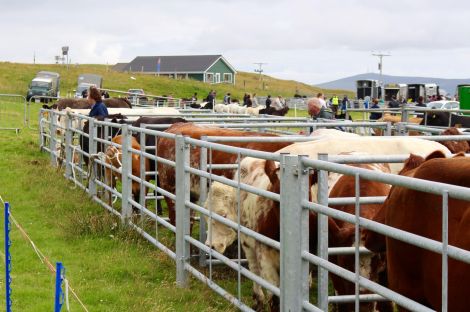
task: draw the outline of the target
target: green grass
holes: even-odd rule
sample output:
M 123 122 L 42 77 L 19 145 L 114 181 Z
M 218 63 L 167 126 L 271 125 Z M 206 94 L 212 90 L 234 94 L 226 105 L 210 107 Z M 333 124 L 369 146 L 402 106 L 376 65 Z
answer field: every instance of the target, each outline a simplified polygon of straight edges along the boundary
M 135 233 L 121 226 L 119 220 L 109 214 L 101 207 L 90 201 L 83 191 L 76 189 L 63 178 L 63 172 L 49 165 L 48 154 L 39 152 L 36 130 L 23 129 L 18 136 L 12 131 L 0 131 L 0 195 L 11 204 L 13 215 L 24 228 L 38 247 L 52 263 L 62 261 L 67 269 L 67 276 L 71 284 L 90 311 L 236 311 L 229 303 L 192 278 L 190 289 L 176 288 L 175 263 Z M 13 260 L 13 307 L 15 311 L 49 311 L 53 309 L 54 277 L 43 263 L 42 264 L 29 244 L 21 235 L 18 229 L 13 224 L 11 233 L 13 244 L 11 249 Z M 71 298 L 71 311 L 82 311 L 77 302 Z M 249 298 L 249 283 L 245 282 L 244 293 Z M 225 274 L 226 268 L 215 269 L 216 274 Z M 233 278 L 224 283 L 233 289 Z M 0 292 L 4 293 L 4 282 L 0 282 Z M 10 124 L 22 124 L 22 118 Z M 21 112 L 22 108 L 18 106 L 16 111 Z
M 179 98 L 190 97 L 197 91 L 199 99 L 206 97 L 211 88 L 217 91 L 217 99 L 221 100 L 227 92 L 231 92 L 232 98 L 241 100 L 245 92 L 253 94 L 264 95 L 270 94 L 274 96 L 280 95 L 286 97 L 291 97 L 297 92 L 303 95 L 312 96 L 321 91 L 329 97 L 333 94 L 346 94 L 351 97 L 353 92 L 341 90 L 325 90 L 292 80 L 283 80 L 268 76 L 263 76 L 263 80 L 268 89 L 262 90 L 259 75 L 238 71 L 235 85 L 227 84 L 208 84 L 192 80 L 177 80 L 138 73 L 124 73 L 111 71 L 111 66 L 86 64 L 80 65 L 71 65 L 68 70 L 64 65 L 46 64 L 27 64 L 0 62 L 0 93 L 8 93 L 25 95 L 29 84 L 37 72 L 43 70 L 58 72 L 61 76 L 60 92 L 62 97 L 71 94 L 76 87 L 78 75 L 85 73 L 91 73 L 103 75 L 103 88 L 126 91 L 131 88 L 143 88 L 146 93 L 156 95 L 172 95 Z M 136 80 L 129 79 L 132 75 Z

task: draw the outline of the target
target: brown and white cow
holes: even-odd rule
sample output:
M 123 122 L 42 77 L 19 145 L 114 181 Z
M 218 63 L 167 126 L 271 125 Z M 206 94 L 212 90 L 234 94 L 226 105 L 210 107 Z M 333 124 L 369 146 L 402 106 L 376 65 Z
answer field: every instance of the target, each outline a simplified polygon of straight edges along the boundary
M 369 232 L 366 237 L 366 247 L 377 252 L 387 251 L 387 271 L 389 288 L 435 310 L 441 310 L 441 282 L 442 256 L 407 243 L 383 236 L 373 232 Z M 399 229 L 437 241 L 442 241 L 442 200 L 441 196 L 421 192 L 398 186 L 394 186 L 380 211 L 374 220 Z M 403 168 L 402 175 L 415 178 L 461 186 L 470 188 L 470 159 L 461 155 L 451 158 L 446 158 L 441 152 L 436 152 L 424 159 L 418 156 L 412 155 Z M 453 259 L 448 258 L 448 311 L 468 311 L 469 294 L 468 285 L 470 278 L 470 265 Z M 470 202 L 449 198 L 448 217 L 448 244 L 457 247 L 470 251 Z M 406 311 L 403 307 L 400 311 Z
M 111 145 L 106 149 L 106 156 L 105 160 L 107 164 L 111 165 L 116 168 L 121 169 L 122 167 L 122 149 Z M 116 179 L 121 179 L 121 174 L 107 167 L 105 169 L 105 174 L 106 184 L 113 188 L 115 187 L 116 183 Z M 140 175 L 140 154 L 132 153 L 132 161 L 131 163 L 132 175 L 139 177 Z M 132 180 L 131 189 L 134 200 L 138 201 L 140 192 L 140 183 Z M 131 146 L 133 149 L 140 150 L 141 146 L 140 145 L 135 137 L 131 136 Z M 112 138 L 112 142 L 113 142 L 122 146 L 123 140 L 122 134 Z M 144 162 L 145 164 L 145 171 L 149 171 L 149 160 L 146 158 Z M 110 204 L 111 198 L 111 194 L 108 194 L 109 205 Z M 145 179 L 149 179 L 148 175 Z
M 169 128 L 164 132 L 175 134 L 179 134 L 200 140 L 202 136 L 225 136 L 274 137 L 278 135 L 272 134 L 225 129 L 213 126 L 204 126 L 191 123 L 176 123 Z M 236 147 L 269 152 L 273 152 L 292 144 L 288 142 L 225 142 L 222 144 Z M 158 171 L 161 188 L 171 193 L 175 193 L 175 169 L 158 161 Z M 157 156 L 174 161 L 175 159 L 175 140 L 159 137 L 157 143 Z M 239 155 L 235 154 L 213 150 L 208 155 L 208 161 L 210 160 L 212 164 L 235 164 Z M 200 162 L 200 148 L 193 148 L 190 154 L 190 165 L 194 168 L 199 168 Z M 199 178 L 195 176 L 191 175 L 191 192 L 192 196 L 197 198 L 199 195 Z M 173 225 L 175 221 L 175 214 L 174 203 L 170 198 L 165 198 L 168 206 L 170 221 Z M 236 170 L 219 170 L 213 169 L 212 173 L 217 175 L 224 176 L 231 179 Z
M 412 138 L 344 137 L 346 138 L 328 138 L 302 143 L 296 143 L 281 149 L 276 153 L 289 153 L 299 155 L 306 155 L 311 158 L 317 158 L 319 153 L 324 153 L 335 155 L 345 152 L 361 152 L 380 155 L 399 154 L 407 154 L 411 151 L 416 151 L 425 155 L 437 149 L 449 154 L 449 150 L 439 143 Z M 279 239 L 276 228 L 272 229 L 262 224 L 269 224 L 272 220 L 266 216 L 268 211 L 276 204 L 269 200 L 250 193 L 241 192 L 242 224 L 254 230 L 259 230 L 263 226 L 262 232 L 274 239 Z M 241 161 L 240 170 L 241 182 L 266 190 L 276 184 L 269 178 L 274 176 L 268 173 L 274 171 L 269 163 L 264 160 L 247 157 Z M 278 262 L 269 261 L 265 260 L 270 259 L 275 251 L 261 244 L 261 247 L 257 247 L 256 242 L 248 237 L 243 244 L 248 261 L 257 263 L 258 259 L 264 259 L 261 263 L 265 267 L 264 271 L 256 264 L 249 268 L 256 272 L 264 272 L 265 278 L 274 284 L 279 284 L 278 267 Z M 205 208 L 211 209 L 221 216 L 225 216 L 232 221 L 236 221 L 236 200 L 234 191 L 230 187 L 217 183 L 213 183 Z M 212 221 L 209 227 L 207 244 L 222 252 L 235 240 L 236 235 L 235 231 L 218 222 Z M 260 286 L 254 285 L 254 291 L 259 303 L 266 300 Z M 340 176 L 331 174 L 328 182 L 330 190 Z M 401 169 L 402 164 L 391 164 L 391 173 L 397 173 Z M 312 189 L 312 200 L 316 202 L 316 184 Z M 222 201 L 216 197 L 221 195 L 225 196 Z M 258 254 L 251 250 L 262 249 Z M 316 238 L 312 238 L 311 243 L 315 242 Z

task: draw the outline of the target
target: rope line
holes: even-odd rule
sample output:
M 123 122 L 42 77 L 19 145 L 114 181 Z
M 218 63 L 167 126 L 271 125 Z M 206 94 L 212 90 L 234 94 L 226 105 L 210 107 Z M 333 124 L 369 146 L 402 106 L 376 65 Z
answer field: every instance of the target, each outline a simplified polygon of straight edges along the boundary
M 18 229 L 25 240 L 26 240 L 30 243 L 33 249 L 42 263 L 45 264 L 52 274 L 56 274 L 56 270 L 53 264 L 49 260 L 39 249 L 32 240 L 23 228 L 17 221 L 14 217 L 10 211 L 10 217 L 12 221 Z M 66 292 L 70 291 L 75 298 L 86 312 L 90 312 L 89 311 L 84 304 L 80 299 L 74 290 L 70 285 L 69 279 L 64 279 L 66 287 Z M 3 204 L 5 203 L 3 199 L 0 194 L 0 199 Z M 66 300 L 68 301 L 68 297 Z

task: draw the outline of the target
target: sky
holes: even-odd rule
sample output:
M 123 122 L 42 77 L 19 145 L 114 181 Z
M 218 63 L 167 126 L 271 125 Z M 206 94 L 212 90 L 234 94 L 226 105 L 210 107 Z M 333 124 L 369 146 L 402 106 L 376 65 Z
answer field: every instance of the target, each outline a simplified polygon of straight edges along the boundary
M 252 72 L 258 67 L 254 63 L 263 62 L 264 73 L 278 78 L 298 80 L 312 85 L 366 72 L 378 72 L 378 59 L 371 52 L 392 54 L 383 60 L 383 73 L 391 75 L 449 78 L 470 78 L 470 0 L 439 1 L 435 0 L 341 0 L 190 0 L 112 1 L 0 0 L 0 61 L 32 63 L 34 55 L 37 63 L 53 63 L 55 55 L 60 54 L 62 46 L 69 46 L 71 63 L 112 64 L 131 61 L 135 56 L 158 55 L 221 54 L 238 70 Z

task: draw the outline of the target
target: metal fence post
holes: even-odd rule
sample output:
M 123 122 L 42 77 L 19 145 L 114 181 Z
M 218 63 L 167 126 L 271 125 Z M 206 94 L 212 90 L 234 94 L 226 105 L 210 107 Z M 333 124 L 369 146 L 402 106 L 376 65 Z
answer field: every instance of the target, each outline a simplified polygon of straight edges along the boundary
M 44 132 L 43 130 L 43 126 L 41 121 L 43 117 L 44 110 L 42 109 L 40 109 L 38 120 L 39 136 L 39 145 L 41 153 L 43 151 L 44 143 L 44 138 L 43 134 Z M 48 116 L 51 116 L 51 114 L 49 111 Z
M 56 147 L 55 136 L 56 128 L 54 124 L 54 121 L 55 117 L 54 119 L 51 113 L 50 124 L 49 123 L 50 136 L 49 144 L 50 152 L 50 161 L 52 166 L 55 166 L 56 162 L 55 163 L 56 157 L 55 153 L 56 151 Z
M 175 192 L 176 198 L 175 206 L 176 212 L 176 267 L 177 271 L 176 282 L 179 287 L 188 287 L 189 283 L 189 277 L 188 273 L 185 269 L 185 263 L 189 260 L 190 254 L 190 248 L 189 243 L 185 240 L 185 236 L 190 234 L 190 211 L 186 206 L 185 202 L 190 200 L 190 183 L 189 174 L 185 169 L 185 167 L 190 165 L 190 153 L 189 146 L 186 144 L 183 136 L 177 135 L 175 143 L 176 147 L 175 152 L 175 171 L 176 188 Z
M 392 131 L 391 122 L 387 122 L 385 133 L 385 136 L 390 136 L 392 135 Z
M 318 246 L 317 256 L 328 261 L 328 216 L 322 214 L 318 214 L 318 230 L 317 234 Z M 318 267 L 318 278 L 317 282 L 318 286 L 318 297 L 317 306 L 324 311 L 328 311 L 328 272 L 325 268 Z M 317 200 L 318 204 L 328 206 L 328 172 L 323 170 L 318 170 L 318 195 Z M 328 154 L 318 154 L 318 160 L 328 161 Z
M 200 185 L 199 206 L 203 206 L 206 200 L 207 196 L 207 179 L 201 176 L 200 177 Z M 199 238 L 199 242 L 205 243 L 207 236 L 207 227 L 206 220 L 202 214 L 200 215 Z M 200 170 L 207 172 L 207 148 L 203 147 L 200 147 L 200 164 L 199 166 Z M 199 252 L 199 266 L 207 266 L 206 259 L 206 253 L 200 249 Z M 207 136 L 202 136 L 201 139 L 203 141 L 207 141 Z
M 132 208 L 129 202 L 129 197 L 131 196 L 131 192 L 132 184 L 129 175 L 131 171 L 132 161 L 132 154 L 129 149 L 131 146 L 131 136 L 128 129 L 128 125 L 124 124 L 122 127 L 122 144 L 121 148 L 122 152 L 122 158 L 121 162 L 122 166 L 122 171 L 121 175 L 122 179 L 122 188 L 121 217 L 122 223 L 127 224 L 127 222 L 130 218 L 132 214 Z
M 91 176 L 92 174 L 97 172 L 97 165 L 94 161 L 93 154 L 94 156 L 97 152 L 97 142 L 95 139 L 97 136 L 97 126 L 93 117 L 89 121 L 89 156 L 90 154 L 88 166 L 92 166 L 92 170 L 89 171 L 90 173 L 88 189 L 90 197 L 92 197 L 96 195 L 97 193 L 95 179 L 95 177 Z
M 56 312 L 60 312 L 64 301 L 64 294 L 62 290 L 62 284 L 64 277 L 63 278 L 64 272 L 64 268 L 61 262 L 57 262 L 56 265 L 56 270 L 55 291 L 55 298 L 54 311 Z
M 72 128 L 72 120 L 69 118 L 66 123 L 65 136 L 65 154 L 66 158 L 65 165 L 65 176 L 68 181 L 72 175 L 72 162 L 74 161 L 72 158 L 72 147 L 71 149 L 72 142 L 72 138 L 73 134 L 71 130 Z
M 280 197 L 280 240 L 281 244 L 280 253 L 280 303 L 282 311 L 301 311 L 303 301 L 308 301 L 309 295 L 309 285 L 308 281 L 309 269 L 308 263 L 302 259 L 302 252 L 309 249 L 309 237 L 308 233 L 309 227 L 309 211 L 306 209 L 302 209 L 302 200 L 308 200 L 308 168 L 304 168 L 302 164 L 301 158 L 306 156 L 281 155 L 281 167 L 280 172 L 281 176 Z
M 402 113 L 401 117 L 401 121 L 404 122 L 408 122 L 409 117 L 409 113 L 407 109 L 403 106 L 402 105 L 401 113 Z
M 10 237 L 10 222 L 9 218 L 10 214 L 10 206 L 8 201 L 4 205 L 4 227 L 5 237 L 4 241 L 5 251 L 5 280 L 6 302 L 6 312 L 11 312 L 12 301 L 11 300 L 11 259 L 10 248 L 11 244 Z
M 140 132 L 139 136 L 140 140 L 139 145 L 140 143 L 140 151 L 141 149 L 139 168 L 140 168 L 139 173 L 140 183 L 139 181 L 140 186 L 139 199 L 134 199 L 137 201 L 144 207 L 145 207 L 147 193 L 146 190 L 146 185 L 145 187 L 144 182 L 146 179 L 146 170 L 147 170 L 145 165 L 146 161 L 146 157 L 142 154 L 147 151 L 146 150 L 146 135 L 144 132 Z M 145 216 L 145 215 L 141 210 L 141 220 L 143 223 Z M 155 182 L 156 180 L 156 174 L 157 170 L 155 167 Z M 146 129 L 145 125 L 143 125 L 143 128 Z

